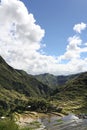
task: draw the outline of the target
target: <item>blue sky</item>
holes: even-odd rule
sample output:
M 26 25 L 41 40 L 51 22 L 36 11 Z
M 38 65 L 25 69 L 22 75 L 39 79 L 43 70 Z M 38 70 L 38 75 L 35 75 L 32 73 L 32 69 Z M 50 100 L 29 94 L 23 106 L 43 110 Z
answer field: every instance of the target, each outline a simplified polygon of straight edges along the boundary
M 26 71 L 30 74 L 35 74 L 50 73 L 56 75 L 65 75 L 78 73 L 82 72 L 87 71 L 87 14 L 86 16 L 87 8 L 87 1 L 85 0 L 42 0 L 44 1 L 38 0 L 1 0 L 0 5 L 0 55 L 5 59 L 8 64 L 17 69 L 22 69 Z
M 67 42 L 68 37 L 73 35 L 74 34 L 73 27 L 74 25 L 79 23 L 82 22 L 87 22 L 87 18 L 86 14 L 87 10 L 87 1 L 85 0 L 21 0 L 24 2 L 28 9 L 31 14 L 32 12 L 36 20 L 36 24 L 37 22 L 41 27 L 45 29 L 45 35 L 42 42 L 46 44 L 46 48 L 44 48 L 44 51 L 49 55 L 60 55 L 64 53 L 66 48 Z

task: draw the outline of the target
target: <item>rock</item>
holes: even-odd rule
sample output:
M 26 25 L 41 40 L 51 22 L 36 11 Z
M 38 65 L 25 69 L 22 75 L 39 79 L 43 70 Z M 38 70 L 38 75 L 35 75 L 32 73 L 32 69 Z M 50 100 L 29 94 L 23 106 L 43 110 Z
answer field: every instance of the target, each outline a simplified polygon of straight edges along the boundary
M 65 121 L 78 120 L 79 120 L 79 118 L 73 114 L 69 114 L 69 115 L 63 117 L 62 120 Z
M 4 115 L 3 117 L 2 115 L 1 119 L 5 119 Z

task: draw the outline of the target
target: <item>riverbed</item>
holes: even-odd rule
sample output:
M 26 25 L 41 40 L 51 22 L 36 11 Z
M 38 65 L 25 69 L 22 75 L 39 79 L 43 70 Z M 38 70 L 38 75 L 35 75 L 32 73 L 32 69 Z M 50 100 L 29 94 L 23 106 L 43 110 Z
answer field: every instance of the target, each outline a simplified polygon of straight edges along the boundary
M 66 117 L 66 120 L 63 120 L 63 118 L 56 116 L 51 116 L 51 115 L 47 117 L 44 117 L 40 119 L 43 125 L 44 126 L 46 126 L 42 129 L 45 130 L 87 130 L 87 119 L 83 119 L 75 118 L 74 120 L 74 117 L 76 116 L 72 115 L 73 118 L 70 118 L 68 121 Z
M 28 113 L 21 115 L 19 115 L 19 119 L 17 119 L 16 123 L 21 127 L 28 127 L 33 129 L 34 130 L 87 130 L 87 119 L 78 119 L 80 118 L 74 115 L 75 114 L 70 114 L 66 116 L 60 116 L 57 114 L 43 114 L 32 112 L 33 113 Z

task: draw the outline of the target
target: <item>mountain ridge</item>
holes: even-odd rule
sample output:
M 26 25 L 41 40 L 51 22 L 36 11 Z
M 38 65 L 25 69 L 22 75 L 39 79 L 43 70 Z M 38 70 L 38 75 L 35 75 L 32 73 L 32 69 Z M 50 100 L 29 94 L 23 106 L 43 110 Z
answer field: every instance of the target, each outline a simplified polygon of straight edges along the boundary
M 35 75 L 35 78 L 39 81 L 47 85 L 51 88 L 53 89 L 58 88 L 58 86 L 62 86 L 67 83 L 67 81 L 72 79 L 80 74 L 81 73 L 77 74 L 67 75 L 68 76 L 64 75 L 60 75 L 56 76 L 52 74 L 47 73 L 43 74 Z M 54 87 L 55 88 L 53 88 L 53 87 Z
M 36 94 L 41 95 L 45 94 L 43 95 L 45 95 L 46 92 L 46 95 L 48 90 L 49 92 L 49 90 L 48 86 L 47 86 L 36 80 L 36 78 L 35 78 L 31 75 L 27 74 L 25 71 L 19 70 L 14 69 L 5 62 L 5 60 L 3 60 L 3 59 L 0 55 L 0 85 L 7 89 L 12 89 L 16 90 L 21 93 L 26 95 L 26 93 L 28 97 L 28 93 L 30 95 L 29 91 L 31 92 L 31 96 L 33 96 L 33 94 L 38 95 Z M 32 91 L 34 92 L 32 95 Z M 44 89 L 48 88 L 47 89 L 47 90 Z M 43 89 L 43 91 L 40 90 Z M 27 93 L 26 91 L 27 88 Z M 6 82 L 6 86 L 5 84 Z M 32 89 L 33 87 L 33 91 Z

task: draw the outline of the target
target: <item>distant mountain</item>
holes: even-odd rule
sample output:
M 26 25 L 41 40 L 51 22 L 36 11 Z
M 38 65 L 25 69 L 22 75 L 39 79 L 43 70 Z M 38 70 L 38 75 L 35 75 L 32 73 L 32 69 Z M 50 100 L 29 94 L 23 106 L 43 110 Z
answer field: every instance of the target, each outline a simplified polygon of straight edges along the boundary
M 61 75 L 59 76 L 55 76 L 51 74 L 47 73 L 43 74 L 37 75 L 36 76 L 35 75 L 36 79 L 44 84 L 48 85 L 50 88 L 54 89 L 60 87 L 58 86 L 63 86 L 68 80 L 72 79 L 78 75 L 79 74 L 75 75 L 71 75 L 65 76 Z
M 36 75 L 35 77 L 36 79 L 44 84 L 45 84 L 51 87 L 52 88 L 54 88 L 59 85 L 58 84 L 57 76 L 51 75 L 53 74 L 46 73 L 44 74 Z

